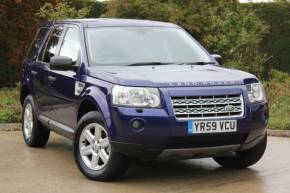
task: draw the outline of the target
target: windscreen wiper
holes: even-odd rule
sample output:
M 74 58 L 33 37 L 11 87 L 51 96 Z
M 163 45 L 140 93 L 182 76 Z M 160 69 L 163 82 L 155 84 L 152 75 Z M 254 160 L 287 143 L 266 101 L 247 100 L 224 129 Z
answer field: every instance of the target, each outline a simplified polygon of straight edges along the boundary
M 169 65 L 174 63 L 170 63 L 158 62 L 139 62 L 137 63 L 133 63 L 126 66 L 151 66 L 154 65 L 152 66 L 159 65 Z
M 204 65 L 211 64 L 215 64 L 217 63 L 213 62 L 208 61 L 210 62 L 199 61 L 197 62 L 189 62 L 179 63 L 179 65 Z

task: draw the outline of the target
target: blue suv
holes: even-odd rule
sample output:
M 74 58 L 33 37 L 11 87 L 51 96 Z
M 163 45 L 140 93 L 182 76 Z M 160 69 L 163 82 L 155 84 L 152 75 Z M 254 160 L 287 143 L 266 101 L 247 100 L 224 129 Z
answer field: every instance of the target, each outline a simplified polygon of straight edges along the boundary
M 103 181 L 116 179 L 125 173 L 132 159 L 152 160 L 185 159 L 211 157 L 220 165 L 227 168 L 246 168 L 256 163 L 262 156 L 266 148 L 267 141 L 266 132 L 268 121 L 268 106 L 263 86 L 255 76 L 243 71 L 222 67 L 220 55 L 211 55 L 190 35 L 183 29 L 175 24 L 143 20 L 107 19 L 81 19 L 79 20 L 64 20 L 46 23 L 39 30 L 23 63 L 21 75 L 21 103 L 23 107 L 23 116 L 22 123 L 24 140 L 31 147 L 42 147 L 46 145 L 51 130 L 73 140 L 75 160 L 81 172 L 91 179 Z

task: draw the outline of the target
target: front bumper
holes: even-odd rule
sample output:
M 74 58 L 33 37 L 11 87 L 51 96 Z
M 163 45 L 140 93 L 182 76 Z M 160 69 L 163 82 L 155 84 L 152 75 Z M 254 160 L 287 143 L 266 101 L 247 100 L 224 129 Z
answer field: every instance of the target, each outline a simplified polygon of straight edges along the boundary
M 143 159 L 155 159 L 164 160 L 162 159 L 169 160 L 180 159 L 195 158 L 214 157 L 230 155 L 232 152 L 236 152 L 245 150 L 255 146 L 261 142 L 266 136 L 266 132 L 265 132 L 258 136 L 254 139 L 248 142 L 243 144 L 223 145 L 219 146 L 201 147 L 186 148 L 170 149 L 147 149 L 143 146 L 139 144 L 132 144 L 113 142 L 112 145 L 114 150 L 128 156 L 135 157 Z
M 235 118 L 227 118 L 237 120 L 237 132 L 233 133 L 207 134 L 187 134 L 187 127 L 188 121 L 176 120 L 171 104 L 168 90 L 161 90 L 161 95 L 168 100 L 164 100 L 162 108 L 158 109 L 139 109 L 123 107 L 111 107 L 111 116 L 106 119 L 107 126 L 109 130 L 113 149 L 118 152 L 122 153 L 126 155 L 145 159 L 168 158 L 174 158 L 207 157 L 223 155 L 230 152 L 246 150 L 256 145 L 265 137 L 268 120 L 268 103 L 249 104 L 245 99 L 245 111 L 243 117 Z M 133 129 L 132 122 L 137 119 L 143 123 L 143 127 L 139 129 Z

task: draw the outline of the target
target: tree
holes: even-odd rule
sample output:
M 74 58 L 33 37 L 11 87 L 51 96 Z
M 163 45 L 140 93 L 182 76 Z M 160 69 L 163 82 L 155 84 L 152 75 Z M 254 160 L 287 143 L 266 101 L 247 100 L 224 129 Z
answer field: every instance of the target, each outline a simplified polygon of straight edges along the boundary
M 37 0 L 33 1 L 29 0 L 8 0 L 4 1 L 0 0 L 0 40 L 1 44 L 0 49 L 0 86 L 6 86 L 13 85 L 19 78 L 19 68 L 26 53 L 26 51 L 30 44 L 39 25 L 39 20 L 35 16 L 35 14 L 46 1 L 44 0 Z M 50 2 L 53 4 L 57 3 L 57 0 L 51 0 Z
M 263 73 L 263 69 L 267 56 L 260 51 L 260 42 L 268 31 L 268 27 L 256 14 L 251 8 L 244 7 L 235 0 L 217 0 L 213 1 L 207 0 L 203 1 L 195 0 L 154 0 L 150 1 L 142 0 L 111 0 L 108 4 L 107 12 L 103 15 L 107 17 L 148 19 L 173 22 L 183 27 L 203 44 L 206 48 L 212 52 L 219 53 L 224 57 L 225 65 L 240 68 L 252 72 L 261 78 Z
M 76 9 L 80 9 L 86 7 L 89 9 L 89 13 L 88 13 L 87 17 L 92 18 L 99 18 L 106 10 L 106 5 L 105 3 L 94 0 L 70 0 L 70 5 Z
M 281 2 L 277 3 L 267 3 L 251 4 L 256 11 L 260 18 L 262 18 L 271 28 L 269 29 L 270 33 L 263 39 L 262 44 L 262 51 L 268 54 L 271 58 L 267 64 L 266 68 L 270 69 L 272 67 L 276 69 L 290 73 L 290 31 L 290 3 Z
M 260 43 L 263 39 L 269 28 L 256 14 L 252 9 L 244 7 L 238 6 L 230 6 L 228 7 L 224 7 L 221 12 L 217 12 L 213 11 L 208 22 L 208 24 L 204 29 L 204 34 L 202 38 L 202 42 L 213 52 L 222 53 L 225 58 L 225 61 L 228 66 L 239 68 L 250 72 L 255 74 L 262 79 L 264 72 L 264 67 L 269 57 L 265 54 L 261 52 Z
M 89 11 L 90 10 L 86 7 L 79 9 L 78 10 L 72 7 L 71 7 L 69 3 L 65 1 L 66 2 L 61 2 L 59 3 L 54 6 L 53 4 L 49 3 L 45 3 L 40 9 L 37 14 L 40 18 L 51 21 L 59 19 L 66 19 L 83 18 L 88 15 Z

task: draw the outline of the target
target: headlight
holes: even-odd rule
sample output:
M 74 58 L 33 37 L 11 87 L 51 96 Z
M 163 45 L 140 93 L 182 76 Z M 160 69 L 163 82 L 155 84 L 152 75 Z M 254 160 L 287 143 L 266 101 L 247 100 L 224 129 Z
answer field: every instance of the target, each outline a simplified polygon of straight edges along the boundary
M 257 102 L 261 102 L 266 100 L 264 89 L 262 84 L 260 83 L 252 83 L 254 84 L 250 84 L 246 85 L 248 94 L 249 101 L 252 103 Z
M 136 107 L 146 107 L 155 108 L 160 106 L 160 94 L 158 89 L 157 88 L 153 88 L 133 87 L 127 87 L 123 86 L 115 85 L 112 90 L 113 99 L 113 104 L 118 105 Z

